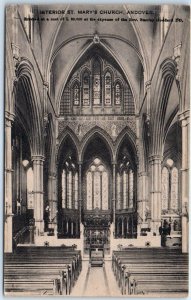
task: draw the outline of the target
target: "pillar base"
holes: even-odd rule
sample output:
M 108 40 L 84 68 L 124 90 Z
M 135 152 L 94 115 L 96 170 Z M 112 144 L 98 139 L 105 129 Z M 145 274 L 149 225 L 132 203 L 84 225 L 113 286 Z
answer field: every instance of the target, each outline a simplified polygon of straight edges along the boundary
M 51 235 L 57 236 L 57 223 L 53 222 L 49 222 L 48 225 L 48 230 L 52 231 L 54 233 Z
M 7 216 L 4 226 L 4 252 L 7 253 L 12 253 L 13 251 L 13 240 L 12 233 L 13 235 L 12 230 L 12 222 L 13 214 L 11 214 Z
M 161 227 L 161 220 L 152 220 L 151 223 L 151 231 L 153 234 L 154 235 L 159 236 L 160 235 L 159 230 L 160 225 Z
M 44 234 L 44 221 L 42 220 L 40 221 L 35 221 L 35 235 L 38 236 L 43 236 Z
M 182 253 L 188 253 L 189 247 L 189 237 L 188 232 L 189 228 L 189 224 L 186 216 L 182 216 Z

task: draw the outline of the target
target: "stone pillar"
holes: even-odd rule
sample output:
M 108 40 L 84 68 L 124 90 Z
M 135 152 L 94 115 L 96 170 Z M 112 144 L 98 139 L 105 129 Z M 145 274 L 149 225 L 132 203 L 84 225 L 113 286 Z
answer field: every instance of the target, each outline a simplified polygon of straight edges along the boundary
M 73 220 L 71 223 L 71 236 L 73 236 Z
M 5 198 L 4 202 L 5 208 L 4 215 L 5 219 L 4 228 L 4 250 L 6 253 L 9 252 L 11 253 L 13 249 L 13 245 L 12 220 L 13 215 L 12 212 L 12 175 L 13 171 L 12 166 L 12 144 L 11 139 L 12 123 L 14 119 L 13 115 L 7 114 L 6 113 L 5 120 Z
M 188 240 L 189 242 L 188 235 L 189 224 L 188 221 L 188 213 L 189 209 L 188 205 L 189 193 L 189 111 L 187 111 L 178 116 L 179 117 L 182 128 L 182 169 L 181 167 L 182 182 L 181 187 L 182 185 L 181 196 L 182 216 L 182 252 L 187 254 L 189 245 Z
M 83 163 L 79 162 L 79 180 L 78 184 L 79 198 L 79 221 L 81 225 L 81 221 L 82 207 L 82 164 Z
M 55 235 L 57 232 L 57 208 L 56 191 L 56 172 L 55 174 L 54 172 L 49 174 L 48 183 L 48 198 L 50 210 L 50 216 L 49 214 L 50 220 L 50 225 L 54 230 Z
M 114 161 L 113 166 L 113 183 L 112 181 L 113 195 L 112 203 L 113 213 L 113 221 L 114 235 L 115 237 L 115 220 L 116 204 L 116 164 Z
M 122 219 L 122 238 L 124 238 L 124 219 Z
M 151 81 L 150 80 L 145 83 L 145 87 L 147 95 L 147 99 L 146 97 L 147 101 L 147 116 L 150 116 L 150 108 L 151 104 L 150 106 L 151 98 Z
M 148 199 L 148 177 L 146 172 L 140 172 L 138 175 L 139 182 L 138 185 L 139 183 L 138 191 L 139 189 L 138 198 L 138 208 L 137 206 L 138 212 L 138 235 L 140 234 L 141 228 L 145 228 L 149 226 L 148 225 L 146 221 L 146 215 Z
M 76 231 L 75 234 L 77 238 L 79 235 L 78 220 L 76 223 Z
M 150 157 L 150 164 L 151 184 L 151 192 L 150 190 L 151 196 L 151 231 L 157 235 L 159 235 L 159 228 L 161 224 L 161 165 L 162 157 L 158 155 L 154 155 Z
M 34 211 L 35 225 L 36 229 L 35 231 L 37 236 L 42 235 L 43 235 L 44 231 L 44 222 L 43 218 L 44 214 L 44 210 L 43 195 L 44 195 L 43 190 L 43 168 L 44 156 L 38 155 L 33 155 L 32 158 L 33 164 L 34 184 L 34 190 L 33 188 L 34 194 Z

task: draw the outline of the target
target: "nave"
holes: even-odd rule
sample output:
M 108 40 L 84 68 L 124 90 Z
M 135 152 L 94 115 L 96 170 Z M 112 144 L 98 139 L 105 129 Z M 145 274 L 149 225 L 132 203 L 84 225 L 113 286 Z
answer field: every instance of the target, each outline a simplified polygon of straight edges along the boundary
M 115 295 L 116 296 L 121 296 L 120 290 L 114 277 L 111 266 L 111 261 L 105 261 L 105 263 L 103 267 L 92 267 L 90 266 L 88 261 L 83 261 L 82 265 L 83 265 L 81 274 L 75 287 L 71 294 L 71 296 L 79 296 L 79 294 L 82 296 L 101 296 L 103 297 Z
M 169 296 L 174 297 L 178 295 L 182 297 L 186 296 L 188 292 L 188 255 L 181 253 L 179 249 L 175 249 L 147 248 L 143 249 L 139 248 L 123 248 L 117 251 L 113 251 L 112 260 L 103 256 L 103 264 L 97 265 L 92 263 L 92 255 L 89 259 L 82 260 L 81 252 L 73 247 L 39 247 L 18 247 L 16 253 L 10 254 L 6 254 L 5 258 L 4 275 L 5 294 L 11 296 L 20 296 L 27 295 L 34 296 L 45 295 L 90 296 L 117 296 L 124 296 L 145 295 L 154 296 L 159 295 L 163 297 Z
M 81 5 L 60 4 L 63 20 L 26 22 L 25 15 L 37 20 L 42 11 L 55 10 L 54 5 L 28 5 L 12 5 L 6 9 L 5 106 L 5 118 L 4 235 L 4 288 L 6 295 L 62 295 L 108 295 L 112 296 L 155 295 L 185 296 L 188 290 L 189 202 L 189 167 L 190 75 L 189 69 L 190 11 L 188 6 L 144 5 L 141 10 L 150 12 L 147 18 L 153 18 L 153 12 L 160 19 L 177 16 L 184 22 L 131 22 L 128 10 L 141 9 L 135 5 L 84 5 L 84 9 L 89 10 L 94 21 L 87 20 L 67 22 L 64 17 L 70 18 L 68 8 L 75 12 L 75 17 L 82 18 Z M 98 22 L 102 17 L 101 8 L 116 9 L 126 16 L 128 22 Z M 97 256 L 92 263 L 92 250 L 102 251 L 102 258 Z

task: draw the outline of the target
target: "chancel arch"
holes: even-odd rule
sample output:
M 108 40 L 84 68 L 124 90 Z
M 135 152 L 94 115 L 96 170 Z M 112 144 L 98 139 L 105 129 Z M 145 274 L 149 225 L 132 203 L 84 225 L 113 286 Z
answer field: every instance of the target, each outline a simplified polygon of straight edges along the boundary
M 85 152 L 87 147 L 91 140 L 93 141 L 95 137 L 101 138 L 99 139 L 104 142 L 105 146 L 104 145 L 104 149 L 103 153 L 105 150 L 105 148 L 108 152 L 111 160 L 112 162 L 115 158 L 115 154 L 112 140 L 108 133 L 107 132 L 101 128 L 97 126 L 88 131 L 87 133 L 83 138 L 82 140 L 81 147 L 80 155 L 81 161 L 84 161 Z
M 84 250 L 87 254 L 92 244 L 102 247 L 104 242 L 106 251 L 110 251 L 110 224 L 112 220 L 112 213 L 113 209 L 112 196 L 113 190 L 112 179 L 113 175 L 112 164 L 112 153 L 107 141 L 103 136 L 96 132 L 94 132 L 87 140 L 82 153 L 82 202 L 82 220 L 84 227 Z

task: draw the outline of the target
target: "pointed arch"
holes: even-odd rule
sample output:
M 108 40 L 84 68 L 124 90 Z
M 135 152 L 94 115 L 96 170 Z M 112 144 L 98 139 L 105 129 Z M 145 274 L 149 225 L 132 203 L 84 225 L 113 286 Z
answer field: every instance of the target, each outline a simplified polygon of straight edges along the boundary
M 76 151 L 77 159 L 78 162 L 79 160 L 80 155 L 79 146 L 79 141 L 75 133 L 67 126 L 63 132 L 61 136 L 58 137 L 59 141 L 59 143 L 57 153 L 57 157 L 56 162 L 57 160 L 58 164 L 61 156 L 62 149 L 66 139 L 69 137 L 72 142 L 74 147 Z
M 113 144 L 112 140 L 105 130 L 97 126 L 93 128 L 88 132 L 87 132 L 83 139 L 81 144 L 80 157 L 81 161 L 83 161 L 85 151 L 88 145 L 93 138 L 93 137 L 98 136 L 101 138 L 107 147 L 108 150 L 110 154 L 111 161 L 114 161 L 115 158 L 113 148 Z
M 59 91 L 58 92 L 58 98 L 57 96 L 58 101 L 57 106 L 59 111 L 60 104 L 62 97 L 63 92 L 67 84 L 68 80 L 70 76 L 74 71 L 76 67 L 83 58 L 83 57 L 87 55 L 87 53 L 95 47 L 99 47 L 111 57 L 115 60 L 116 63 L 119 67 L 120 68 L 123 75 L 126 79 L 128 82 L 130 89 L 132 93 L 134 102 L 135 109 L 136 111 L 136 99 L 135 94 L 136 94 L 134 90 L 133 85 L 131 78 L 125 69 L 123 65 L 120 61 L 116 54 L 112 51 L 107 44 L 102 41 L 100 41 L 99 45 L 95 45 L 93 41 L 88 44 L 89 45 L 86 44 L 82 50 L 81 53 L 79 53 L 78 57 L 74 60 L 72 65 L 69 71 L 68 72 L 67 77 L 66 75 L 64 80 L 64 73 L 63 75 L 63 79 L 62 81 L 63 83 Z
M 179 109 L 179 104 L 173 111 L 168 120 L 164 129 L 164 143 L 165 143 L 166 138 L 171 127 L 172 125 L 173 127 L 173 123 L 177 121 L 175 120 L 177 116 Z
M 14 114 L 15 112 L 15 95 L 14 91 L 15 87 L 15 82 L 12 82 L 12 78 L 14 78 L 15 74 L 14 66 L 14 62 L 12 54 L 11 43 L 10 39 L 8 34 L 6 34 L 6 40 L 7 38 L 6 47 L 6 54 L 5 59 L 6 57 L 6 64 L 5 83 L 5 92 L 6 96 L 5 107 L 5 111 L 9 112 L 10 114 Z
M 16 107 L 17 113 L 19 110 L 26 125 L 28 122 L 28 130 L 30 134 L 32 155 L 43 155 L 44 153 L 43 125 L 43 117 L 42 119 L 43 111 L 43 101 L 40 101 L 40 95 L 35 74 L 34 69 L 31 63 L 28 59 L 23 58 L 19 64 L 17 68 L 16 73 L 18 79 L 15 90 L 16 103 Z M 24 104 L 19 102 L 19 90 L 23 97 Z M 26 112 L 21 112 L 25 104 Z
M 154 107 L 151 120 L 152 133 L 151 136 L 151 144 L 152 150 L 151 148 L 152 156 L 156 154 L 161 153 L 162 149 L 162 145 L 164 133 L 164 125 L 166 113 L 167 106 L 169 97 L 173 82 L 175 78 L 177 70 L 177 65 L 175 61 L 170 58 L 166 58 L 162 63 L 160 67 L 160 73 L 159 77 L 158 84 L 156 87 L 155 93 L 156 97 L 155 101 L 156 105 Z
M 115 143 L 115 158 L 117 159 L 119 152 L 121 146 L 125 138 L 126 137 L 129 142 L 131 147 L 133 151 L 133 153 L 134 159 L 136 164 L 138 164 L 138 152 L 136 144 L 136 136 L 134 132 L 127 126 L 120 132 L 120 133 L 117 138 L 117 139 Z

